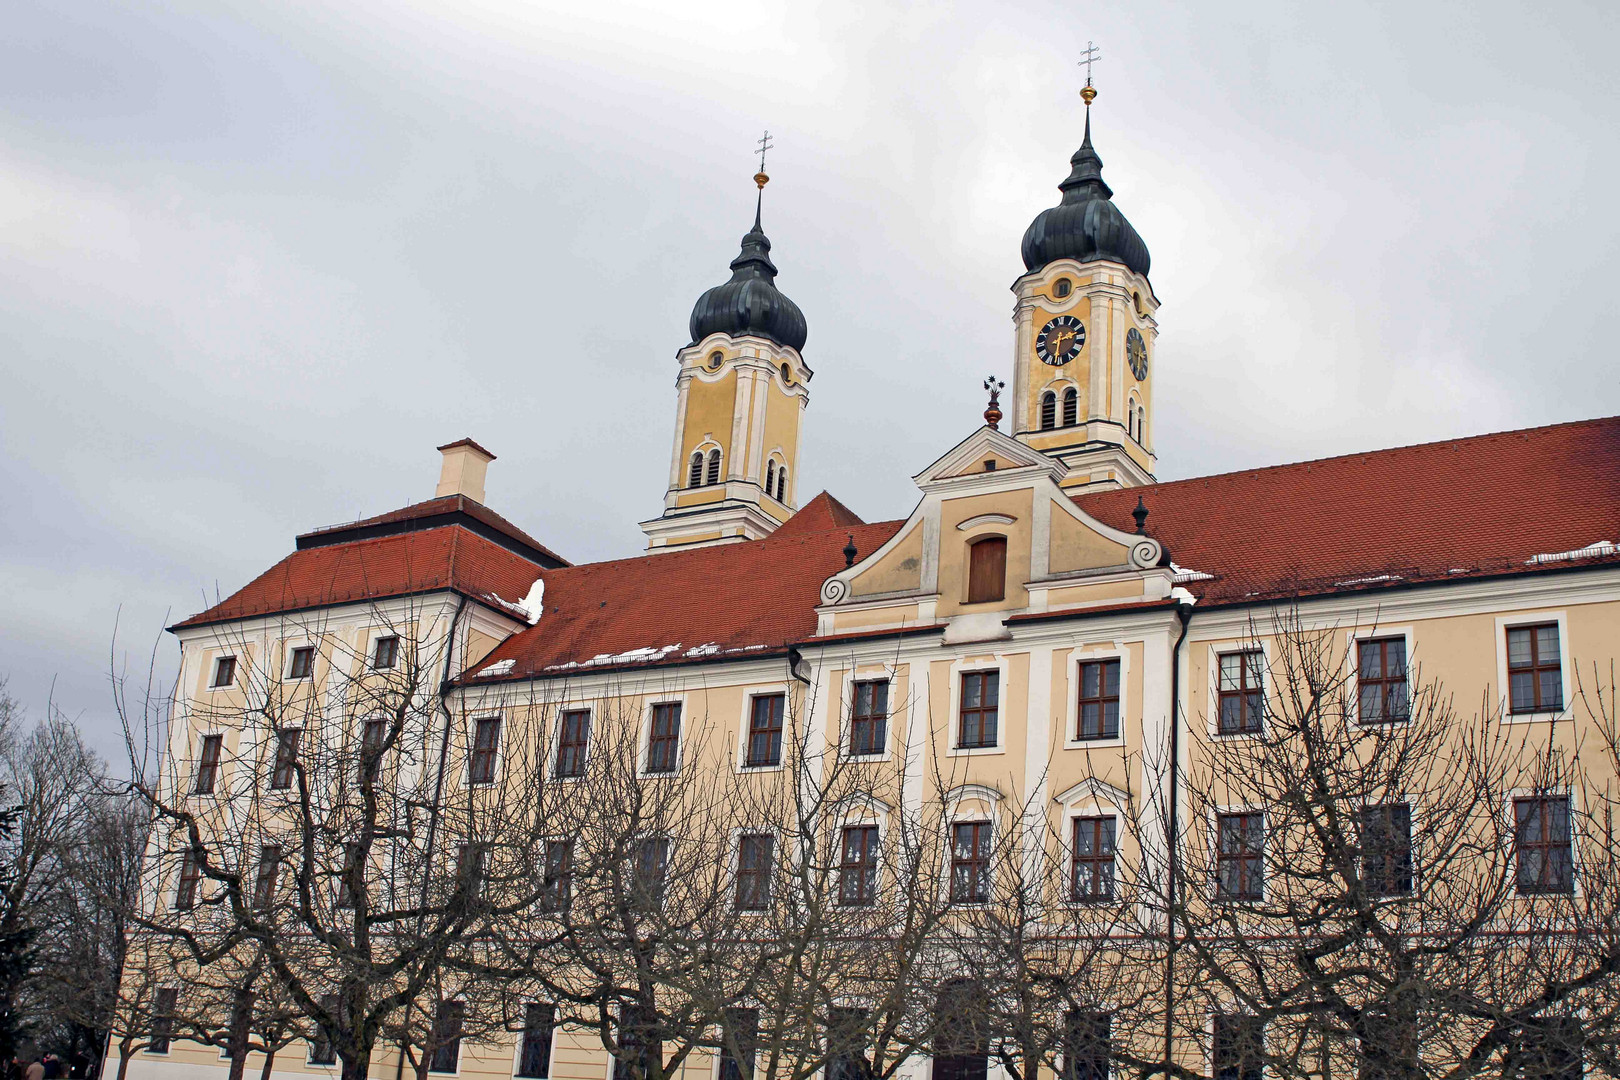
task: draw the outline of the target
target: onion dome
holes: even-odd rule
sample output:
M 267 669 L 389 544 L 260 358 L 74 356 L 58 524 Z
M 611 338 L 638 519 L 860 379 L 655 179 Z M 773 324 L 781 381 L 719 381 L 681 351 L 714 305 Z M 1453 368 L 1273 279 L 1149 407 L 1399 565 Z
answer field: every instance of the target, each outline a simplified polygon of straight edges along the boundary
M 1027 271 L 1037 271 L 1056 259 L 1069 258 L 1079 261 L 1106 260 L 1118 262 L 1144 277 L 1149 273 L 1150 255 L 1144 241 L 1112 201 L 1112 192 L 1101 176 L 1102 161 L 1090 143 L 1089 102 L 1083 143 L 1071 158 L 1072 172 L 1059 186 L 1063 194 L 1060 204 L 1041 212 L 1028 227 L 1022 241 L 1022 255 Z
M 693 345 L 715 331 L 735 336 L 750 335 L 762 336 L 784 346 L 801 351 L 807 338 L 807 324 L 801 309 L 774 286 L 777 269 L 768 255 L 772 245 L 763 232 L 757 206 L 754 226 L 742 239 L 740 253 L 730 264 L 731 280 L 704 292 L 693 309 L 688 325 Z

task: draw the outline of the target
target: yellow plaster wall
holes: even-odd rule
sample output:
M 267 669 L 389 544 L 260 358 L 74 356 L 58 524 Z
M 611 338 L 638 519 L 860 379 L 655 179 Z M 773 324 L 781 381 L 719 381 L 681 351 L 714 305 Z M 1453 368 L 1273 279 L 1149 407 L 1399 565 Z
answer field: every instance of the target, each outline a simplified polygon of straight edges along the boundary
M 945 500 L 941 505 L 938 615 L 946 617 L 966 611 L 970 612 L 1027 607 L 1028 595 L 1023 583 L 1029 580 L 1032 528 L 1033 493 L 1031 488 Z M 966 603 L 968 576 L 968 545 L 973 539 L 992 534 L 1005 535 L 1008 539 L 1004 600 L 970 605 Z M 965 532 L 956 529 L 960 522 L 991 512 L 1015 518 L 1011 525 L 988 526 Z
M 1049 568 L 1052 573 L 1125 565 L 1129 562 L 1129 548 L 1103 536 L 1056 505 L 1052 510 L 1049 543 Z
M 1099 583 L 1052 590 L 1048 593 L 1048 607 L 1057 607 L 1114 600 L 1124 601 L 1141 600 L 1144 594 L 1141 580 Z
M 923 529 L 920 519 L 900 542 L 880 559 L 861 571 L 850 583 L 852 596 L 863 596 L 893 592 L 920 590 L 923 553 Z
M 778 375 L 765 381 L 766 407 L 763 437 L 764 454 L 761 465 L 761 483 L 764 477 L 764 461 L 769 459 L 772 450 L 777 447 L 788 466 L 788 482 L 783 502 L 794 503 L 798 474 L 798 463 L 796 459 L 798 432 L 801 414 L 799 399 L 784 392 Z
M 733 370 L 713 381 L 695 377 L 688 385 L 685 423 L 682 435 L 682 466 L 681 485 L 685 485 L 691 454 L 709 433 L 721 447 L 723 452 L 723 471 L 730 471 L 732 450 L 731 444 L 732 424 L 736 401 L 737 377 Z
M 1036 351 L 1041 330 L 1058 314 L 1043 306 L 1037 307 L 1033 313 L 1028 361 L 1030 377 L 1025 405 L 1031 431 L 1039 428 L 1040 396 L 1054 378 L 1066 377 L 1077 383 L 1079 416 L 1082 423 L 1088 414 L 1089 381 L 1095 343 L 1091 299 L 1083 297 L 1074 306 L 1062 313 L 1074 316 L 1086 325 L 1086 341 L 1078 355 L 1066 365 L 1054 368 L 1042 361 Z M 1087 282 L 1065 274 L 1074 282 L 1077 290 L 1083 287 Z M 1043 293 L 1054 306 L 1063 302 L 1050 300 L 1049 293 Z M 1061 423 L 1061 389 L 1058 418 Z

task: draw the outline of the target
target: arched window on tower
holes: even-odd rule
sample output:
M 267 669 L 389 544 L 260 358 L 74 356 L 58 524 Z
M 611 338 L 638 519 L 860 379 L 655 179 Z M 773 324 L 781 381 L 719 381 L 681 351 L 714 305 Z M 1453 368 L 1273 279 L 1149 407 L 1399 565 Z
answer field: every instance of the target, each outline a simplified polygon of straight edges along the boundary
M 707 460 L 707 473 L 705 481 L 707 485 L 719 484 L 721 467 L 721 452 L 718 447 L 709 452 Z
M 1063 397 L 1063 426 L 1075 426 L 1078 422 L 1078 393 L 1076 388 L 1071 387 L 1065 390 Z
M 764 490 L 767 495 L 774 495 L 775 491 L 775 485 L 776 467 L 774 459 L 767 462 L 767 468 L 765 479 Z
M 1049 430 L 1056 427 L 1057 398 L 1054 392 L 1047 391 L 1042 394 L 1040 406 L 1040 430 Z
M 687 487 L 692 488 L 701 486 L 703 479 L 703 452 L 695 451 L 690 458 Z
M 1126 423 L 1128 436 L 1140 442 L 1140 435 L 1136 425 L 1137 404 L 1134 393 L 1128 401 L 1126 412 Z
M 787 477 L 787 469 L 784 463 L 777 472 L 775 496 L 779 502 L 785 502 L 785 488 Z
M 1137 440 L 1145 446 L 1145 407 L 1139 404 L 1136 411 L 1136 418 Z

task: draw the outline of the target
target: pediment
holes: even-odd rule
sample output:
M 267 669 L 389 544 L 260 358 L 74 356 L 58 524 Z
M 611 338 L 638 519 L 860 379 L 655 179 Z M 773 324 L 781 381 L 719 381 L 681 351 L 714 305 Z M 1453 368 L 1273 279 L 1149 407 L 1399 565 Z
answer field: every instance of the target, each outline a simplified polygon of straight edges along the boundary
M 1061 480 L 1066 470 L 1061 462 L 989 426 L 983 426 L 912 478 L 925 492 L 943 483 L 959 482 L 969 477 L 990 482 L 998 480 L 997 473 L 1028 471 L 1049 473 L 1054 483 Z M 986 467 L 988 462 L 994 462 L 994 468 Z
M 1129 794 L 1121 789 L 1094 777 L 1089 777 L 1055 796 L 1053 802 L 1065 807 L 1088 803 L 1106 804 L 1122 810 L 1129 807 L 1131 800 Z

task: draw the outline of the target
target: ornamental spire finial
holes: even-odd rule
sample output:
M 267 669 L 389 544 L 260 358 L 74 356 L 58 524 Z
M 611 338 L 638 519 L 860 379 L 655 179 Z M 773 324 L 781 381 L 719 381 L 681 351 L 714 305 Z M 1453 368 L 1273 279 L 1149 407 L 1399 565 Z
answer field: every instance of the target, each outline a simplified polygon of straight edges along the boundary
M 1086 85 L 1080 92 L 1086 106 L 1088 119 L 1090 105 L 1098 94 L 1092 83 L 1092 65 L 1101 58 L 1100 53 L 1094 43 L 1088 40 L 1087 48 L 1082 53 L 1077 66 L 1084 66 L 1086 70 Z
M 998 429 L 999 420 L 1004 416 L 999 406 L 999 394 L 1006 384 L 992 375 L 986 378 L 983 385 L 985 390 L 989 391 L 989 403 L 983 415 L 986 422 L 992 429 Z

